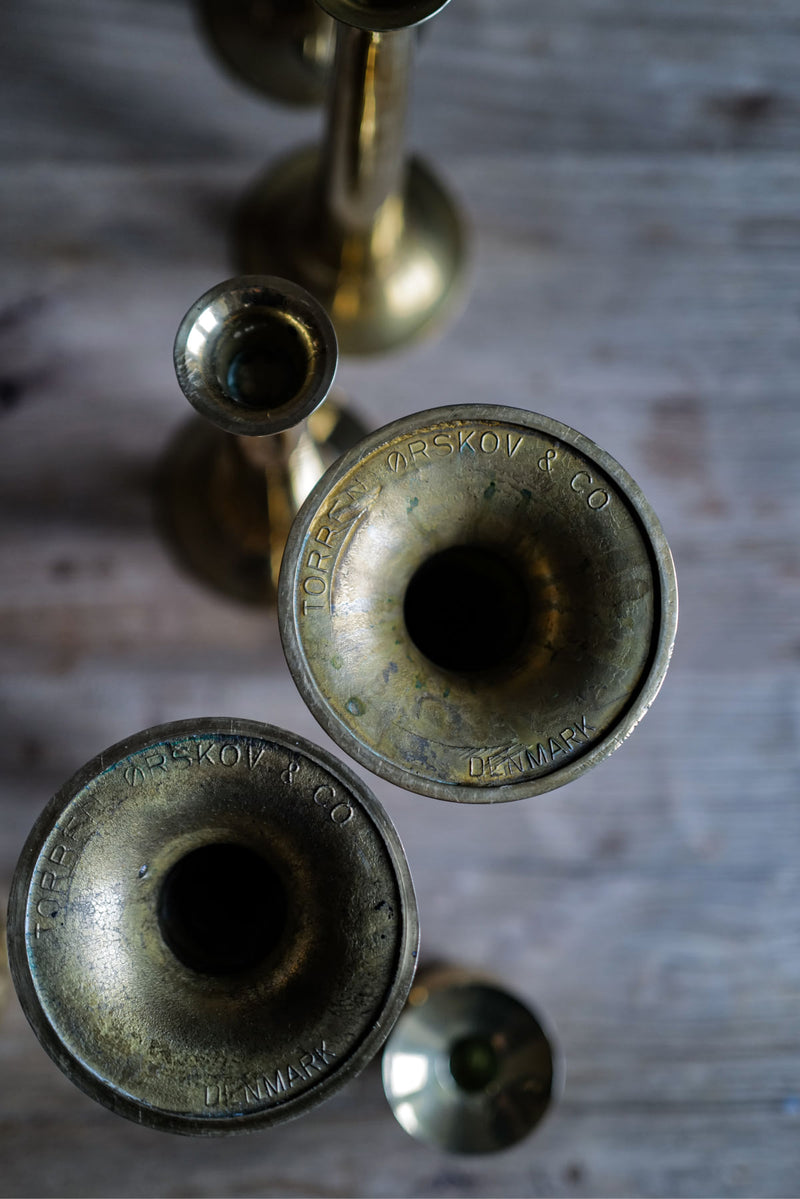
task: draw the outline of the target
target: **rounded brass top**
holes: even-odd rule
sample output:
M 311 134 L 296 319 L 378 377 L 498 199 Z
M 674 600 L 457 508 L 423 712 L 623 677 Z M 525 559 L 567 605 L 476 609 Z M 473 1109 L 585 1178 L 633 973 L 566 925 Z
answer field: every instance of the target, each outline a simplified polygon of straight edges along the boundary
M 612 752 L 628 736 L 656 696 L 667 668 L 677 623 L 677 589 L 671 557 L 660 524 L 634 481 L 609 455 L 567 425 L 527 411 L 490 405 L 438 408 L 402 419 L 369 435 L 325 474 L 297 516 L 284 556 L 279 589 L 280 628 L 287 660 L 303 697 L 324 728 L 361 765 L 410 790 L 447 800 L 489 802 L 519 799 L 563 785 Z
M 50 802 L 28 839 L 15 874 L 9 909 L 9 952 L 12 974 L 23 1008 L 43 1046 L 80 1088 L 122 1116 L 166 1131 L 202 1135 L 245 1131 L 290 1119 L 322 1100 L 360 1070 L 378 1050 L 403 1006 L 413 975 L 419 930 L 412 884 L 399 839 L 381 806 L 354 774 L 324 751 L 280 729 L 250 721 L 211 718 L 160 725 L 119 744 L 92 760 Z
M 317 0 L 321 7 L 335 19 L 359 29 L 376 32 L 387 32 L 413 26 L 433 17 L 448 4 L 450 0 Z
M 311 414 L 324 400 L 333 382 L 338 358 L 335 332 L 324 307 L 303 288 L 288 280 L 266 275 L 242 275 L 227 280 L 210 289 L 190 307 L 179 327 L 174 346 L 174 363 L 179 384 L 187 399 L 200 413 L 227 432 L 253 436 L 274 434 L 292 427 Z
M 409 1135 L 452 1153 L 487 1153 L 507 1148 L 529 1135 L 561 1091 L 564 1067 L 551 1038 L 535 1015 L 517 999 L 488 980 L 445 969 L 423 974 L 412 988 L 407 1005 L 388 1040 L 382 1059 L 383 1089 L 397 1120 Z

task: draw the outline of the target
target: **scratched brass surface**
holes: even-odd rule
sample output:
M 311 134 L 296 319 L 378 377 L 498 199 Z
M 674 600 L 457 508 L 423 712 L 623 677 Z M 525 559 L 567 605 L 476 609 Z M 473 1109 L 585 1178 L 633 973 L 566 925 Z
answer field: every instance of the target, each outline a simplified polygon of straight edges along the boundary
M 450 1152 L 464 1154 L 487 1153 L 508 1148 L 530 1134 L 558 1098 L 563 1084 L 564 1066 L 554 1037 L 530 1009 L 492 980 L 456 968 L 436 967 L 419 972 L 404 1010 L 386 1044 L 382 1060 L 383 1088 L 396 1119 L 410 1136 Z
M 284 649 L 300 692 L 323 727 L 359 764 L 408 789 L 447 800 L 489 802 L 523 798 L 564 784 L 609 754 L 627 737 L 656 696 L 669 662 L 677 620 L 677 593 L 672 560 L 661 527 L 637 485 L 611 457 L 580 434 L 555 420 L 517 409 L 479 405 L 436 409 L 401 419 L 369 435 L 322 478 L 295 520 L 285 554 L 279 588 L 279 616 Z
M 430 332 L 451 316 L 463 297 L 466 240 L 461 217 L 449 193 L 425 165 L 405 155 L 405 132 L 409 82 L 414 42 L 412 5 L 403 7 L 405 27 L 388 32 L 371 32 L 338 23 L 332 87 L 329 94 L 325 142 L 320 151 L 304 149 L 283 159 L 256 182 L 245 197 L 234 225 L 234 254 L 240 270 L 280 274 L 297 281 L 318 297 L 332 316 L 342 352 L 365 354 L 386 351 Z
M 332 65 L 334 42 L 332 19 L 312 0 L 196 0 L 195 9 L 204 33 L 219 58 L 238 79 L 271 98 L 293 104 L 306 105 L 321 103 L 324 98 Z
M 263 1127 L 298 1115 L 330 1094 L 361 1069 L 380 1046 L 401 1009 L 413 976 L 418 930 L 412 885 L 399 839 L 379 803 L 348 769 L 309 742 L 276 728 L 244 720 L 207 718 L 157 726 L 107 750 L 82 769 L 50 802 L 26 842 L 14 879 L 9 910 L 9 948 L 13 977 L 25 1013 L 46 1050 L 80 1088 L 119 1114 L 162 1130 L 191 1134 L 219 1134 Z

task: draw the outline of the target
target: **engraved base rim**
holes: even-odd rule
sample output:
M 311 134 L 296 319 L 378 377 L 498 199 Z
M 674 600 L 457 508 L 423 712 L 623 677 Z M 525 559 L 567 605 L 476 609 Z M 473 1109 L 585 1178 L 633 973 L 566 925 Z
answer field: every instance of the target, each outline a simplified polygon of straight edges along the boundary
M 433 409 L 402 418 L 376 431 L 334 465 L 316 487 L 297 516 L 286 549 L 279 587 L 279 625 L 287 662 L 303 698 L 322 727 L 357 763 L 395 784 L 423 795 L 455 802 L 490 803 L 511 801 L 543 793 L 569 782 L 614 751 L 634 729 L 657 695 L 669 663 L 677 626 L 677 588 L 672 558 L 660 523 L 636 483 L 613 458 L 580 433 L 559 421 L 529 411 L 494 405 L 465 405 Z M 334 710 L 333 702 L 317 684 L 300 628 L 297 590 L 311 526 L 336 488 L 368 456 L 435 424 L 475 422 L 483 419 L 505 423 L 558 441 L 601 469 L 619 490 L 639 528 L 654 581 L 654 633 L 647 647 L 643 674 L 632 695 L 595 743 L 581 748 L 581 752 L 542 773 L 517 781 L 487 780 L 487 785 L 470 785 L 469 781 L 444 782 L 391 758 L 359 732 L 358 713 L 351 708 Z

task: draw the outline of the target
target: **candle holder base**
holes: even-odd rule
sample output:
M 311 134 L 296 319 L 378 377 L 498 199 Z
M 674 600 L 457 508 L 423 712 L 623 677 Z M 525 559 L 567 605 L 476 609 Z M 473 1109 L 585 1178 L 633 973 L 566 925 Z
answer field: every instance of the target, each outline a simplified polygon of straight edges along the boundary
M 160 463 L 156 484 L 157 519 L 162 533 L 177 560 L 188 572 L 227 597 L 255 606 L 271 606 L 276 602 L 276 565 L 281 559 L 291 520 L 298 506 L 291 485 L 291 461 L 287 469 L 280 513 L 270 512 L 264 472 L 244 454 L 238 437 L 194 416 L 177 431 Z M 341 394 L 328 400 L 307 419 L 307 434 L 326 467 L 365 435 L 366 427 L 348 409 Z
M 397 233 L 389 248 L 376 243 L 381 239 L 330 232 L 318 218 L 319 151 L 307 148 L 288 157 L 256 181 L 240 207 L 234 230 L 234 254 L 238 268 L 248 273 L 274 273 L 299 282 L 325 306 L 335 326 L 341 352 L 356 354 L 378 353 L 397 348 L 431 332 L 454 311 L 463 297 L 466 253 L 464 225 L 456 204 L 432 172 L 417 158 L 410 159 Z

